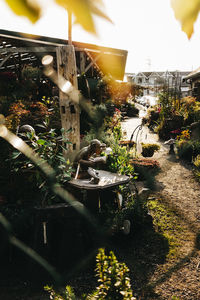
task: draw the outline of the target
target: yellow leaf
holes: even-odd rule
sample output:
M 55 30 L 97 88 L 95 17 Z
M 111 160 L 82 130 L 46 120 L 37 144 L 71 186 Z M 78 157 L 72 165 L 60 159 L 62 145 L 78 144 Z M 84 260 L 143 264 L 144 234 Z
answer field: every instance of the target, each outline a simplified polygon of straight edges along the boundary
M 200 9 L 200 1 L 198 0 L 171 0 L 171 5 L 174 11 L 176 19 L 181 22 L 182 29 L 187 35 L 189 39 L 190 39 L 193 33 L 193 27 L 199 13 Z
M 109 21 L 111 21 L 99 6 L 101 5 L 103 6 L 102 0 L 55 0 L 57 4 L 63 7 L 69 11 L 73 13 L 76 19 L 76 23 L 78 23 L 87 31 L 94 33 L 96 33 L 95 24 L 94 25 L 93 14 L 94 14 L 108 20 Z
M 39 5 L 36 0 L 5 0 L 6 2 L 15 14 L 20 16 L 24 16 L 28 18 L 32 23 L 35 23 L 40 17 L 41 9 Z

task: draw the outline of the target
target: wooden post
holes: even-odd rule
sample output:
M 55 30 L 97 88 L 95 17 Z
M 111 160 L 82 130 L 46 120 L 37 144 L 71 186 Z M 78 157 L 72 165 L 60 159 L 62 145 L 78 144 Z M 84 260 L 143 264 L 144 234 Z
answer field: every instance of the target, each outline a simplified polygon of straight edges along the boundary
M 68 45 L 72 45 L 72 15 L 71 11 L 68 11 Z
M 85 59 L 86 61 L 85 52 L 84 51 L 80 51 L 80 74 L 83 75 L 81 74 L 85 73 Z
M 62 127 L 66 130 L 70 130 L 70 132 L 65 134 L 65 135 L 69 140 L 73 145 L 69 145 L 68 150 L 72 151 L 75 150 L 79 150 L 80 146 L 80 121 L 79 104 L 71 100 L 68 95 L 64 93 L 60 90 L 59 94 L 60 104 L 61 123 Z M 61 75 L 67 80 L 71 82 L 74 87 L 78 90 L 77 76 L 76 65 L 75 50 L 73 45 L 68 45 L 66 46 L 57 47 L 57 65 L 58 77 Z

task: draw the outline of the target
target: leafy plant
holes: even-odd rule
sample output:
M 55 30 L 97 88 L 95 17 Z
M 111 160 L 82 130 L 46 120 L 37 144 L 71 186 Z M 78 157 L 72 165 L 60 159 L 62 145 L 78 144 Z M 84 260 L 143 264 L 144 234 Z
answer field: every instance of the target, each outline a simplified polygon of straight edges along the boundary
M 66 160 L 63 154 L 63 150 L 66 150 L 68 145 L 70 142 L 63 137 L 66 130 L 61 129 L 61 134 L 59 137 L 55 129 L 48 129 L 49 125 L 49 118 L 47 117 L 43 124 L 37 125 L 45 131 L 42 133 L 38 133 L 37 137 L 34 132 L 21 133 L 21 135 L 32 148 L 43 160 L 48 162 L 54 169 L 56 173 L 57 180 L 60 184 L 64 184 L 71 179 L 71 174 L 73 170 L 72 166 L 69 161 Z M 43 175 L 34 165 L 29 159 L 22 155 L 22 153 L 17 151 L 13 151 L 11 158 L 11 171 L 14 173 L 18 173 L 25 174 L 29 177 L 29 181 L 36 184 L 36 185 L 40 190 L 43 196 L 42 205 L 49 203 L 51 203 L 54 197 L 53 195 L 49 196 L 49 188 L 46 180 Z
M 96 275 L 98 279 L 99 285 L 93 293 L 83 296 L 82 299 L 89 300 L 99 299 L 114 300 L 112 299 L 119 300 L 133 300 L 137 299 L 133 296 L 133 292 L 131 288 L 130 279 L 128 275 L 129 270 L 125 264 L 126 263 L 119 263 L 116 257 L 112 251 L 110 251 L 109 255 L 106 255 L 104 249 L 99 249 L 96 259 Z M 60 292 L 61 291 L 55 291 L 52 287 L 46 286 L 44 288 L 50 295 L 50 299 L 59 300 L 73 300 L 77 299 L 74 293 L 72 288 L 70 286 L 66 286 L 65 290 Z
M 181 141 L 177 141 L 177 144 L 178 156 L 182 159 L 186 160 L 190 162 L 199 154 L 200 154 L 200 143 L 199 141 L 187 140 L 179 140 Z
M 96 272 L 98 278 L 98 282 L 101 284 L 97 288 L 93 299 L 105 299 L 109 300 L 116 299 L 116 300 L 121 299 L 127 299 L 131 300 L 135 299 L 133 296 L 129 278 L 128 275 L 129 270 L 125 264 L 118 262 L 116 257 L 111 250 L 109 255 L 105 255 L 104 249 L 100 249 L 96 259 L 97 263 Z
M 112 153 L 108 156 L 107 163 L 107 167 L 109 171 L 116 173 L 128 175 L 134 176 L 134 169 L 132 165 L 130 163 L 130 159 L 131 157 L 126 147 L 122 147 L 120 146 L 115 144 L 114 146 L 113 144 Z
M 179 111 L 182 116 L 183 116 L 184 120 L 184 124 L 186 124 L 186 125 L 199 120 L 200 112 L 200 105 L 196 99 L 197 98 L 189 96 L 181 99 L 180 107 L 180 111 Z
M 138 116 L 139 111 L 135 106 L 134 104 L 128 103 L 125 105 L 125 112 L 126 112 L 128 117 L 134 117 Z
M 194 159 L 194 162 L 193 162 L 195 166 L 199 169 L 200 169 L 200 155 L 196 155 L 198 156 Z
M 175 296 L 172 296 L 171 300 L 179 300 L 179 298 Z
M 112 117 L 108 116 L 105 110 L 105 106 L 103 105 L 99 105 L 95 111 L 94 114 L 95 118 L 94 122 L 95 124 L 85 136 L 84 138 L 84 142 L 89 142 L 93 139 L 97 138 L 107 145 L 108 146 L 112 146 L 115 142 L 115 140 L 120 140 L 122 136 L 121 124 L 120 121 L 121 115 L 119 110 L 117 109 L 116 108 Z
M 195 167 L 194 171 L 195 176 L 199 182 L 200 180 L 200 154 L 198 155 L 197 156 L 194 160 L 193 163 L 196 168 Z
M 173 108 L 173 100 L 169 95 L 167 92 L 164 92 L 159 94 L 159 99 L 158 101 L 160 105 L 161 109 L 159 115 L 159 119 L 162 120 L 165 118 L 169 118 L 171 115 Z
M 72 288 L 70 286 L 66 286 L 64 290 L 60 292 L 60 291 L 58 292 L 54 290 L 52 286 L 48 286 L 48 285 L 44 287 L 44 290 L 48 292 L 50 295 L 50 299 L 59 300 L 75 300 L 77 299 Z
M 109 171 L 121 174 L 129 175 L 133 176 L 134 174 L 134 169 L 132 165 L 130 163 L 131 156 L 129 152 L 125 146 L 120 146 L 118 137 L 121 135 L 119 127 L 115 128 L 115 126 L 113 132 L 114 138 L 114 142 L 112 146 L 112 150 L 111 154 L 109 154 L 107 161 L 107 167 Z

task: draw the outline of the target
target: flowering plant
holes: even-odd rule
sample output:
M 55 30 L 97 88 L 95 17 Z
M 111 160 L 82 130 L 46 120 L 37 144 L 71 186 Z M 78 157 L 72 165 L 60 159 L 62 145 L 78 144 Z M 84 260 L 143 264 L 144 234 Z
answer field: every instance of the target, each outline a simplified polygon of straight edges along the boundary
M 133 159 L 129 162 L 135 167 L 145 167 L 149 169 L 160 168 L 160 165 L 158 161 L 157 160 L 149 159 Z
M 183 130 L 181 133 L 181 135 L 177 136 L 177 140 L 190 140 L 190 133 L 188 129 L 187 130 Z

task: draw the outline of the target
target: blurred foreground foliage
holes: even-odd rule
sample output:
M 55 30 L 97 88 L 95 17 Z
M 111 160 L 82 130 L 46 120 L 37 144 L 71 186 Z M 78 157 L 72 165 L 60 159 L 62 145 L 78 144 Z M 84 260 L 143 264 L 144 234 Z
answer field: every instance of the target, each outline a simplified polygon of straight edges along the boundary
M 180 21 L 182 29 L 187 35 L 189 39 L 190 39 L 193 33 L 194 28 L 193 28 L 195 21 L 196 21 L 199 14 L 200 8 L 200 1 L 198 0 L 192 0 L 188 1 L 184 0 L 171 0 L 171 4 L 175 14 L 176 19 L 179 21 Z
M 104 10 L 103 1 L 101 0 L 91 1 L 93 0 L 78 0 L 74 1 L 70 0 L 53 0 L 57 5 L 63 7 L 69 12 L 73 13 L 75 17 L 75 22 L 79 24 L 87 31 L 96 34 L 96 30 L 94 22 L 94 15 L 95 15 L 104 19 L 111 22 L 110 18 L 105 14 Z M 199 0 L 192 0 L 188 1 L 184 0 L 171 0 L 171 5 L 174 11 L 175 16 L 177 20 L 181 23 L 182 30 L 187 34 L 188 38 L 191 38 L 194 29 L 193 28 L 195 22 L 199 14 L 200 8 L 200 4 Z M 43 11 L 42 4 L 38 1 L 28 1 L 20 0 L 16 1 L 10 0 L 5 0 L 5 1 L 16 15 L 26 17 L 33 23 L 37 22 L 41 18 Z
M 111 21 L 108 16 L 104 13 L 103 6 L 103 1 L 101 0 L 91 1 L 93 0 L 78 0 L 74 1 L 70 0 L 54 0 L 55 3 L 60 6 L 73 13 L 75 17 L 75 22 L 80 24 L 85 30 L 93 33 L 97 33 L 96 32 L 93 15 L 97 15 L 99 17 L 106 19 L 107 21 Z M 30 1 L 19 0 L 17 1 L 9 0 L 5 0 L 6 2 L 15 14 L 21 16 L 26 17 L 33 23 L 37 22 L 41 17 L 43 12 L 42 5 L 39 1 L 34 0 Z

